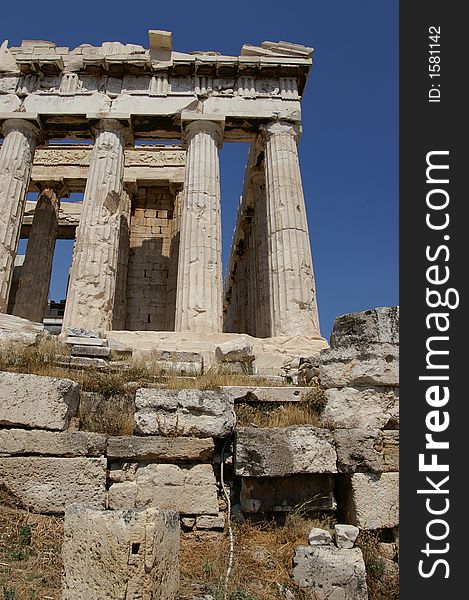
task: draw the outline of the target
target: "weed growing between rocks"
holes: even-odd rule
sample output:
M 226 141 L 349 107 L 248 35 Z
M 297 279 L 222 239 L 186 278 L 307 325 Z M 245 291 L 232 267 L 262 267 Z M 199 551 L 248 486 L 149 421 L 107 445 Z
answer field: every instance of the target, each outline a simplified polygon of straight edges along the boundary
M 55 516 L 34 514 L 24 510 L 10 507 L 5 504 L 0 504 L 0 599 L 5 600 L 37 600 L 41 599 L 60 600 L 61 574 L 61 548 L 63 536 L 63 518 Z
M 378 532 L 365 531 L 360 533 L 357 541 L 357 545 L 362 551 L 366 567 L 367 576 L 368 596 L 369 600 L 399 600 L 399 577 L 396 563 L 383 557 L 380 551 Z

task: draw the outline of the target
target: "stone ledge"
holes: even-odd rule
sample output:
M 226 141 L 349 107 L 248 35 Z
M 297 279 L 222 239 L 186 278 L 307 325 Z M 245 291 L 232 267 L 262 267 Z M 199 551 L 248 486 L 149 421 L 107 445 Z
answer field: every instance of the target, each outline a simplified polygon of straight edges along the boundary
M 154 460 L 168 462 L 210 461 L 213 457 L 214 445 L 213 440 L 209 438 L 205 439 L 186 437 L 171 438 L 159 436 L 144 437 L 134 436 L 116 436 L 109 437 L 107 447 L 107 456 L 111 459 Z
M 62 432 L 39 430 L 7 429 L 0 429 L 0 455 L 35 455 L 65 457 L 92 456 L 100 456 L 106 453 L 106 436 L 101 434 L 82 431 L 68 431 Z

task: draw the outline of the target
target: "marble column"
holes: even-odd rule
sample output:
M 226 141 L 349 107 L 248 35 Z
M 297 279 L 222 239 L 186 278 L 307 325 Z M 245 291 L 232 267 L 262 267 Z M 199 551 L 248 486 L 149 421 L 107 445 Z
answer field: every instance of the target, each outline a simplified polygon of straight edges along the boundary
M 113 315 L 112 329 L 117 330 L 125 330 L 127 306 L 127 280 L 130 245 L 130 224 L 132 199 L 137 191 L 130 187 L 122 192 L 120 207 L 119 230 L 119 240 L 116 279 L 116 285 Z
M 175 330 L 175 314 L 177 287 L 177 282 L 179 255 L 179 248 L 181 216 L 181 212 L 184 192 L 182 183 L 170 183 L 170 190 L 173 196 L 173 216 L 171 224 L 171 239 L 169 259 L 166 300 L 166 306 L 165 329 L 170 332 Z
M 262 127 L 265 147 L 266 204 L 267 214 L 267 231 L 269 259 L 271 336 L 287 335 L 320 336 L 319 324 L 314 276 L 304 198 L 297 150 L 298 126 L 282 121 L 271 123 Z
M 0 150 L 0 312 L 6 312 L 9 292 L 14 264 L 29 184 L 34 154 L 39 137 L 39 130 L 31 123 L 26 120 L 13 117 L 4 121 L 2 128 L 4 140 Z
M 121 211 L 124 165 L 124 127 L 117 119 L 105 118 L 97 124 L 95 143 L 91 155 L 89 172 L 84 195 L 82 215 L 77 230 L 62 330 L 64 335 L 69 328 L 80 328 L 102 334 L 112 328 L 119 254 L 119 244 L 121 229 Z
M 201 119 L 189 122 L 185 127 L 185 138 L 187 150 L 181 224 L 176 304 L 176 331 L 190 331 L 200 333 L 216 333 L 223 331 L 222 294 L 222 262 L 221 229 L 220 184 L 218 149 L 221 147 L 223 134 L 222 122 Z
M 58 182 L 39 183 L 40 192 L 36 206 L 26 251 L 25 259 L 21 268 L 18 286 L 13 310 L 13 314 L 36 322 L 42 323 L 47 306 L 54 252 L 55 248 L 60 202 L 60 198 L 63 192 L 63 184 Z

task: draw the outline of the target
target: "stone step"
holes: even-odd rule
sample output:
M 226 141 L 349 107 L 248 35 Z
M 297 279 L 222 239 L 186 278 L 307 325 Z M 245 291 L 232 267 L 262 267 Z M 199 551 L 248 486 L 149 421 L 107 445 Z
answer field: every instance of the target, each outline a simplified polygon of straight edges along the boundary
M 66 338 L 65 343 L 71 345 L 89 346 L 100 347 L 107 346 L 107 341 L 103 339 L 99 338 L 81 337 L 74 336 L 70 336 Z
M 109 358 L 111 355 L 111 349 L 106 347 L 100 346 L 74 345 L 71 348 L 70 352 L 72 356 L 80 357 L 103 358 Z
M 283 386 L 264 386 L 260 387 L 250 386 L 223 386 L 223 390 L 237 403 L 244 402 L 274 402 L 278 403 L 285 402 L 300 402 L 306 393 L 312 389 L 311 387 Z

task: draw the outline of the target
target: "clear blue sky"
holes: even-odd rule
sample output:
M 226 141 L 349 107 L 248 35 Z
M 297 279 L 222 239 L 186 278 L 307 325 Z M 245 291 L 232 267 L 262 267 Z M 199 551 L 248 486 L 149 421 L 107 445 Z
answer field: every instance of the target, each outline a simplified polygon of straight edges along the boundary
M 98 44 L 115 40 L 148 46 L 147 29 L 165 29 L 173 31 L 173 48 L 180 51 L 213 50 L 237 56 L 243 43 L 260 44 L 263 40 L 299 42 L 315 48 L 314 63 L 303 101 L 303 134 L 300 144 L 300 154 L 316 277 L 322 334 L 328 338 L 334 319 L 338 314 L 398 303 L 398 0 L 311 0 L 288 2 L 238 0 L 234 2 L 143 1 L 119 2 L 82 0 L 74 3 L 52 0 L 38 2 L 24 1 L 20 3 L 4 3 L 1 10 L 0 41 L 7 38 L 11 45 L 18 45 L 22 39 L 45 39 L 71 47 L 84 43 Z M 224 263 L 227 259 L 242 182 L 246 149 L 244 144 L 225 144 L 221 154 Z M 59 243 L 53 274 L 52 297 L 59 300 L 64 294 L 65 277 L 63 264 L 70 260 L 69 243 Z

